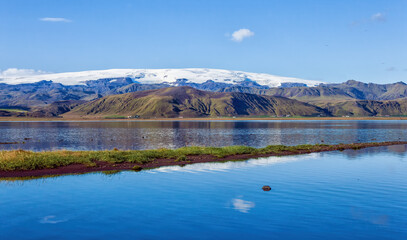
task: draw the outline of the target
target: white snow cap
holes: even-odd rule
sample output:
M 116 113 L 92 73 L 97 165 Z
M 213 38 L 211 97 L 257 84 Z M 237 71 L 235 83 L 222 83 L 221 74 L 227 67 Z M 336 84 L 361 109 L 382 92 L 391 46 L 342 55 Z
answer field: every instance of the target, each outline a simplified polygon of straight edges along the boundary
M 131 78 L 135 81 L 144 84 L 173 83 L 180 79 L 185 79 L 189 82 L 196 83 L 203 83 L 209 80 L 225 83 L 236 84 L 245 80 L 253 81 L 261 85 L 272 87 L 277 87 L 284 83 L 302 83 L 308 86 L 316 86 L 323 82 L 289 77 L 284 77 L 261 73 L 253 73 L 238 71 L 234 71 L 218 69 L 196 68 L 187 68 L 185 69 L 120 69 L 98 70 L 76 72 L 56 73 L 48 73 L 27 69 L 8 69 L 4 71 L 0 71 L 0 83 L 15 84 L 40 82 L 39 81 L 45 80 L 66 85 L 82 85 L 85 81 L 102 79 L 107 78 L 116 78 L 127 77 Z

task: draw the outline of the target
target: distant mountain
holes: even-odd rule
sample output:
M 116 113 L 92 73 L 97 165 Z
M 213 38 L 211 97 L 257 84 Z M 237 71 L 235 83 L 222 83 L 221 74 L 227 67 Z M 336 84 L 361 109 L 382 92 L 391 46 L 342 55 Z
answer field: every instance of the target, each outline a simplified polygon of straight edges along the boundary
M 26 116 L 31 117 L 44 117 L 49 118 L 56 117 L 60 116 L 60 115 L 70 111 L 74 108 L 86 102 L 87 101 L 75 100 L 68 100 L 66 101 L 57 101 L 50 104 L 46 106 L 33 109 L 32 111 L 27 113 Z
M 88 101 L 93 100 L 104 96 L 128 92 L 167 87 L 170 85 L 142 84 L 134 83 L 130 80 L 125 78 L 119 78 L 112 82 L 112 79 L 102 79 L 94 81 L 88 81 L 86 85 L 69 85 L 67 86 L 60 83 L 55 83 L 51 81 L 43 81 L 32 83 L 12 85 L 8 84 L 0 84 L 0 107 L 15 107 L 30 108 L 43 107 L 57 101 L 79 101 L 77 100 Z
M 12 109 L 14 108 L 6 108 L 0 109 L 0 117 L 32 117 L 49 118 L 58 117 L 62 114 L 68 112 L 75 107 L 86 102 L 87 101 L 75 100 L 69 100 L 67 101 L 57 101 L 43 107 L 36 107 L 28 111 L 24 109 L 20 108 Z
M 18 84 L 8 84 L 0 83 L 0 107 L 16 107 L 29 108 L 41 106 L 45 106 L 56 101 L 81 100 L 88 101 L 114 94 L 119 94 L 154 89 L 164 88 L 172 86 L 190 86 L 200 90 L 204 90 L 218 92 L 238 92 L 255 94 L 259 95 L 280 96 L 312 103 L 352 100 L 393 100 L 407 97 L 407 85 L 402 82 L 381 85 L 370 83 L 368 84 L 352 80 L 339 84 L 323 84 L 313 87 L 305 87 L 298 83 L 284 83 L 281 87 L 271 88 L 246 79 L 236 84 L 227 83 L 208 80 L 202 83 L 196 83 L 188 81 L 184 79 L 179 79 L 170 84 L 166 83 L 154 84 L 143 84 L 136 82 L 130 78 L 105 78 L 107 79 L 89 80 L 85 84 L 77 85 L 65 85 L 51 81 L 42 81 L 34 83 Z
M 252 94 L 240 93 L 224 93 L 203 91 L 188 87 L 182 87 L 176 87 L 142 91 L 124 94 L 108 96 L 80 105 L 64 115 L 66 117 L 90 116 L 101 117 L 112 115 L 149 117 L 195 117 L 238 116 L 259 116 L 263 115 L 274 116 L 314 116 L 327 115 L 323 109 L 299 101 L 281 97 L 261 96 Z
M 365 100 L 359 100 L 332 102 L 322 102 L 317 104 L 319 107 L 324 108 L 328 112 L 334 116 L 356 116 L 360 117 L 369 116 L 407 116 L 407 99 L 400 99 L 396 100 L 381 101 Z
M 275 96 L 280 96 L 299 100 L 307 102 L 335 101 L 352 100 L 392 100 L 407 97 L 407 84 L 401 82 L 390 84 L 382 84 L 366 83 L 350 80 L 340 84 L 323 84 L 313 87 L 299 87 L 277 88 L 264 89 L 252 88 L 237 86 L 233 86 L 225 88 L 221 91 L 228 92 L 240 92 L 257 94 Z
M 407 84 L 400 82 L 389 84 L 383 84 L 365 83 L 352 80 L 337 84 L 327 84 L 299 79 L 279 77 L 271 75 L 212 69 L 112 69 L 114 70 L 92 71 L 52 74 L 39 74 L 32 76 L 5 76 L 0 74 L 0 109 L 21 109 L 28 110 L 28 113 L 1 111 L 0 116 L 45 116 L 50 117 L 57 116 L 71 110 L 75 106 L 79 104 L 100 99 L 111 99 L 106 97 L 118 94 L 135 93 L 141 91 L 162 89 L 172 87 L 192 87 L 199 90 L 224 93 L 237 99 L 239 95 L 233 93 L 261 95 L 262 99 L 267 96 L 287 98 L 300 101 L 316 108 L 326 109 L 325 114 L 336 116 L 348 115 L 357 116 L 407 115 L 404 106 L 407 95 Z M 237 105 L 234 105 L 235 112 L 221 111 L 218 114 L 241 114 L 240 110 Z M 260 111 L 246 114 L 251 115 L 266 113 L 273 115 L 281 113 L 279 112 Z M 198 111 L 191 115 L 214 116 L 212 112 L 202 112 Z M 155 116 L 158 112 L 153 114 L 145 112 L 146 115 Z M 170 111 L 162 115 L 172 115 Z M 287 113 L 281 115 L 293 115 Z
M 0 117 L 26 117 L 26 112 L 24 111 L 20 111 L 18 108 L 17 112 L 15 109 L 0 109 Z

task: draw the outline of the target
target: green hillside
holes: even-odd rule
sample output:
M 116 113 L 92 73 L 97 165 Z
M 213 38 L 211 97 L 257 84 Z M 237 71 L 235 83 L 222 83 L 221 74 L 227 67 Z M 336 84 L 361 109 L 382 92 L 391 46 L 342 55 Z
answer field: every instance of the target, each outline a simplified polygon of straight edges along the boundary
M 382 101 L 362 100 L 358 100 L 338 102 L 322 102 L 316 103 L 319 107 L 324 108 L 334 116 L 356 116 L 360 117 L 369 116 L 407 116 L 407 99 L 398 99 L 400 100 Z
M 130 116 L 140 116 L 141 118 L 160 117 L 205 117 L 228 116 L 291 116 L 326 116 L 325 110 L 315 106 L 295 100 L 282 97 L 264 96 L 236 92 L 230 93 L 210 92 L 198 90 L 190 87 L 175 87 L 171 88 L 167 88 L 143 91 L 107 96 L 78 106 L 64 115 L 66 116 L 98 116 L 103 117 L 115 115 Z
M 366 83 L 350 80 L 346 82 L 338 84 L 324 84 L 314 87 L 300 87 L 278 88 L 263 89 L 237 86 L 229 87 L 222 90 L 224 92 L 240 92 L 264 95 L 279 96 L 298 100 L 311 103 L 325 101 L 365 100 L 369 100 L 380 101 L 401 99 L 407 97 L 407 86 L 405 83 L 401 82 L 390 84 L 380 84 Z

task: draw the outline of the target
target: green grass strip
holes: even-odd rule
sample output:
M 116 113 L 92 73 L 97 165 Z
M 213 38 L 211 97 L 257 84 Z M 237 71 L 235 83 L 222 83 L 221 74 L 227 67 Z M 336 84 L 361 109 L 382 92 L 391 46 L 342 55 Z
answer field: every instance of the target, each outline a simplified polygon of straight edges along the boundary
M 69 151 L 65 150 L 37 152 L 21 150 L 0 151 L 0 171 L 17 171 L 26 170 L 49 169 L 65 166 L 72 164 L 83 164 L 89 166 L 95 166 L 97 161 L 103 161 L 111 163 L 121 163 L 128 162 L 142 165 L 158 159 L 174 159 L 174 161 L 180 161 L 187 156 L 206 155 L 211 155 L 217 158 L 223 158 L 235 155 L 251 155 L 255 156 L 268 155 L 279 155 L 294 154 L 323 151 L 351 149 L 358 149 L 368 147 L 401 144 L 406 144 L 406 142 L 383 142 L 381 143 L 362 143 L 329 145 L 322 144 L 308 145 L 287 146 L 279 145 L 272 145 L 262 148 L 256 148 L 245 146 L 207 147 L 185 147 L 177 149 L 136 150 L 120 150 L 90 151 Z

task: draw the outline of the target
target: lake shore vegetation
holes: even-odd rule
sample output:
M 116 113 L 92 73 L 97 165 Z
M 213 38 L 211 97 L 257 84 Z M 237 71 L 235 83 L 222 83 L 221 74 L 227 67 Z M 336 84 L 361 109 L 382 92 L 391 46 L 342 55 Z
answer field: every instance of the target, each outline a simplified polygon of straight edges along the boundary
M 257 148 L 246 146 L 204 147 L 195 146 L 172 149 L 138 150 L 121 150 L 117 149 L 100 151 L 70 151 L 66 150 L 35 152 L 31 151 L 21 150 L 0 151 L 0 177 L 39 176 L 100 171 L 123 170 L 134 170 L 139 171 L 143 169 L 153 168 L 162 166 L 183 165 L 194 163 L 232 161 L 236 161 L 254 158 L 273 156 L 281 156 L 303 154 L 318 152 L 333 151 L 351 149 L 357 150 L 362 148 L 406 144 L 407 142 L 397 141 L 392 142 L 378 142 L 345 144 L 329 145 L 323 144 L 290 146 L 278 145 L 272 145 L 262 148 Z

